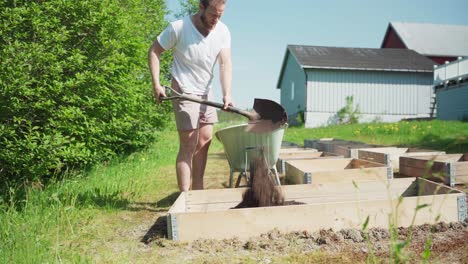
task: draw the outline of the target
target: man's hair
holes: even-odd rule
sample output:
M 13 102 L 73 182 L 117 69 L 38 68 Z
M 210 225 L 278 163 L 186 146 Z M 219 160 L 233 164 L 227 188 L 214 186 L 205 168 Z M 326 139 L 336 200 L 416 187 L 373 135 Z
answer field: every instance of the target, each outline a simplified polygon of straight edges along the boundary
M 212 1 L 213 0 L 200 0 L 200 2 L 204 7 L 208 7 Z M 223 2 L 226 2 L 226 0 L 223 0 Z

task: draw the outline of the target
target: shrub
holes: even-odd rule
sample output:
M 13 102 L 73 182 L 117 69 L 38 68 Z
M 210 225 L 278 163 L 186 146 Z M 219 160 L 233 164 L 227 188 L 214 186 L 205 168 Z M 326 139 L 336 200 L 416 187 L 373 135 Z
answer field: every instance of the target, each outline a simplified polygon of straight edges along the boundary
M 353 96 L 347 96 L 346 99 L 346 105 L 337 112 L 337 122 L 340 124 L 355 124 L 359 122 L 360 112 L 359 105 L 356 105 L 356 107 L 354 107 L 354 100 Z
M 131 1 L 93 0 L 51 0 L 47 1 L 0 1 L 0 8 L 0 104 L 0 187 L 13 186 L 33 181 L 44 181 L 69 169 L 82 168 L 90 164 L 107 159 L 119 153 L 129 152 L 146 146 L 153 138 L 154 131 L 164 126 L 167 121 L 168 106 L 154 106 L 147 62 L 147 51 L 156 34 L 167 24 L 164 20 L 165 9 L 164 0 Z M 165 60 L 162 71 L 167 74 L 169 60 Z

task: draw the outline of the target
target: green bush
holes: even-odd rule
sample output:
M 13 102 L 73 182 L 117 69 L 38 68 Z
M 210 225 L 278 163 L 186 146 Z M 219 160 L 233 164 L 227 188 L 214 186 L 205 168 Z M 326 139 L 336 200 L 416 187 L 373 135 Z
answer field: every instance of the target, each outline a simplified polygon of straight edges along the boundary
M 346 99 L 346 106 L 340 109 L 337 113 L 337 123 L 340 124 L 355 124 L 359 123 L 359 119 L 361 114 L 360 111 L 359 105 L 356 105 L 356 107 L 354 107 L 354 97 L 352 96 L 347 96 Z
M 97 0 L 59 0 L 37 1 L 0 1 L 0 188 L 33 182 L 45 182 L 50 178 L 71 169 L 79 169 L 96 162 L 105 160 L 117 154 L 127 153 L 146 146 L 153 139 L 154 131 L 166 125 L 170 105 L 155 106 L 147 64 L 147 51 L 154 38 L 166 25 L 164 0 L 131 0 L 127 1 Z M 163 73 L 167 76 L 169 59 L 163 65 Z

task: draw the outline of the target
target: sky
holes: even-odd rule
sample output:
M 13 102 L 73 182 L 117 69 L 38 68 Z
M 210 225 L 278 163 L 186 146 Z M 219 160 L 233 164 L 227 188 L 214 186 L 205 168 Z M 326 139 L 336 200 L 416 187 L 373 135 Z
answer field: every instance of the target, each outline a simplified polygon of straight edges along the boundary
M 341 47 L 368 48 L 379 48 L 381 44 L 389 22 L 401 22 L 468 25 L 468 0 L 323 0 L 227 0 L 226 8 L 221 21 L 227 25 L 231 33 L 231 44 L 233 67 L 232 95 L 236 107 L 243 108 L 251 108 L 255 98 L 263 98 L 280 102 L 280 90 L 276 87 L 286 49 L 288 44 Z M 218 71 L 214 83 L 214 101 L 222 102 L 221 87 L 219 83 Z M 166 0 L 167 8 L 176 14 L 180 9 L 179 0 Z

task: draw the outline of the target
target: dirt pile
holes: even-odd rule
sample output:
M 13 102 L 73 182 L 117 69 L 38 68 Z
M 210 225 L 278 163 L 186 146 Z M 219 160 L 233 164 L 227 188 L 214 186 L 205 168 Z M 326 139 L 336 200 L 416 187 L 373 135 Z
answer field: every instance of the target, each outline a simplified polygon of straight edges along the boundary
M 284 197 L 281 188 L 275 185 L 275 183 L 270 175 L 270 170 L 265 157 L 264 150 L 260 148 L 259 154 L 250 165 L 250 175 L 249 188 L 244 192 L 242 201 L 235 208 L 263 207 L 268 206 L 279 206 L 285 204 Z
M 252 237 L 245 242 L 236 238 L 219 240 L 203 239 L 197 240 L 190 243 L 179 243 L 162 238 L 154 238 L 149 244 L 168 249 L 178 250 L 186 254 L 196 255 L 205 254 L 214 254 L 218 257 L 234 252 L 241 255 L 258 254 L 266 251 L 271 257 L 294 253 L 303 254 L 319 251 L 328 255 L 344 254 L 359 262 L 364 262 L 373 256 L 381 260 L 393 259 L 392 243 L 396 243 L 400 243 L 410 236 L 410 242 L 404 249 L 403 253 L 411 264 L 422 262 L 422 255 L 430 240 L 431 255 L 428 262 L 445 263 L 468 263 L 468 221 L 461 222 L 428 224 L 406 228 L 400 227 L 394 230 L 396 237 L 392 242 L 391 231 L 384 228 L 372 228 L 366 231 L 358 229 L 344 229 L 337 231 L 327 229 L 311 232 L 306 230 L 288 233 L 283 233 L 276 229 L 259 236 Z

